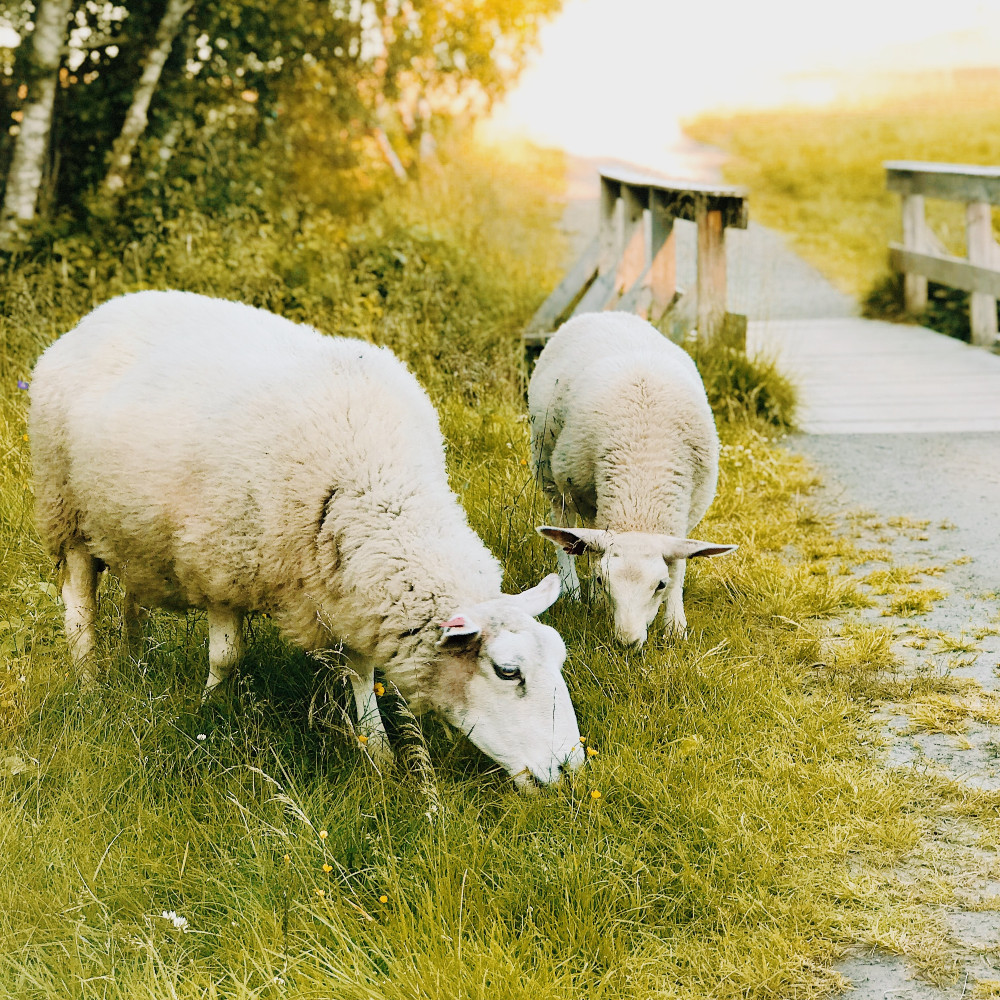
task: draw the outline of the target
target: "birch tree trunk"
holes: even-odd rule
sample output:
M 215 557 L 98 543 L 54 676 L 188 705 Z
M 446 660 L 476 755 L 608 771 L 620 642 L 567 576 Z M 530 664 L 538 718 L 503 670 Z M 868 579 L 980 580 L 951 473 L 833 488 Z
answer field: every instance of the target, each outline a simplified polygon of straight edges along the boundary
M 7 249 L 20 235 L 22 226 L 34 218 L 48 148 L 59 68 L 67 32 L 71 0 L 38 0 L 30 51 L 27 57 L 27 74 L 28 94 L 22 110 L 23 116 L 8 172 L 3 206 L 0 210 L 0 249 Z
M 136 88 L 121 131 L 113 146 L 110 166 L 103 185 L 106 192 L 113 194 L 123 187 L 126 173 L 131 162 L 132 154 L 148 123 L 147 113 L 154 92 L 184 17 L 193 6 L 194 0 L 169 0 L 157 30 L 154 43 L 146 58 L 142 74 Z

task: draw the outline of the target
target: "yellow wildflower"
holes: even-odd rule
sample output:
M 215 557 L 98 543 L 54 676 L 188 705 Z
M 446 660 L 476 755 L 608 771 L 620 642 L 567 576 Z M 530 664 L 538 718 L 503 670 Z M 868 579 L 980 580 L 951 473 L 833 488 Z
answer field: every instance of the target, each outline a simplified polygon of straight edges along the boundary
M 284 860 L 286 863 L 290 863 L 290 855 L 286 853 L 284 856 Z
M 379 902 L 383 904 L 387 903 L 388 901 L 388 896 L 384 894 L 379 896 Z
M 602 796 L 601 790 L 593 789 L 590 793 L 591 798 L 594 800 L 600 799 Z
M 24 435 L 23 433 L 23 439 L 25 442 L 29 441 L 29 436 L 26 432 Z
M 385 689 L 384 685 L 380 682 L 376 682 L 373 689 L 376 696 L 380 697 L 385 694 Z
M 368 737 L 363 734 L 358 734 L 357 738 L 360 744 L 365 745 L 368 741 Z
M 593 747 L 588 747 L 586 751 L 588 757 L 592 757 L 598 755 L 599 751 Z
M 580 736 L 580 740 L 579 740 L 581 744 L 585 744 L 587 741 L 587 737 L 585 736 Z
M 333 870 L 331 865 L 325 862 L 322 866 L 322 870 L 328 874 Z
M 319 832 L 319 837 L 324 840 L 328 838 L 328 832 L 324 829 Z

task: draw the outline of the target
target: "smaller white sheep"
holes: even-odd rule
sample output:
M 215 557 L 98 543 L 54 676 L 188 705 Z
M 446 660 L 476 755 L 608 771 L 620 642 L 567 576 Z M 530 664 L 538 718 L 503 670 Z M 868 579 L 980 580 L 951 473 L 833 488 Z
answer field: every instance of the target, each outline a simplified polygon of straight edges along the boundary
M 683 605 L 683 583 L 687 558 L 725 554 L 737 546 L 714 544 L 686 537 L 708 509 L 717 486 L 719 441 L 703 384 L 691 358 L 644 320 L 621 311 L 578 315 L 563 325 L 547 343 L 538 360 L 529 387 L 532 453 L 537 480 L 552 503 L 554 525 L 537 529 L 555 544 L 564 592 L 579 599 L 580 588 L 572 557 L 588 551 L 601 554 L 594 575 L 610 594 L 617 637 L 625 643 L 642 644 L 665 596 L 667 627 L 682 633 L 687 626 Z M 574 514 L 586 527 L 572 527 Z
M 181 292 L 143 292 L 114 299 L 96 309 L 46 351 L 35 368 L 30 415 L 38 525 L 42 540 L 63 566 L 66 628 L 72 652 L 85 670 L 95 643 L 95 587 L 102 566 L 117 574 L 125 587 L 127 617 L 135 619 L 138 605 L 208 610 L 209 672 L 206 694 L 225 679 L 241 655 L 243 618 L 250 611 L 268 612 L 289 639 L 308 650 L 342 644 L 350 664 L 359 720 L 373 756 L 389 753 L 374 690 L 377 667 L 416 711 L 437 710 L 525 786 L 551 782 L 583 760 L 576 718 L 561 671 L 566 649 L 556 630 L 535 620 L 560 594 L 555 573 L 521 595 L 501 594 L 501 568 L 471 528 L 447 480 L 443 443 L 434 407 L 411 373 L 390 352 L 357 340 L 329 337 L 256 308 Z

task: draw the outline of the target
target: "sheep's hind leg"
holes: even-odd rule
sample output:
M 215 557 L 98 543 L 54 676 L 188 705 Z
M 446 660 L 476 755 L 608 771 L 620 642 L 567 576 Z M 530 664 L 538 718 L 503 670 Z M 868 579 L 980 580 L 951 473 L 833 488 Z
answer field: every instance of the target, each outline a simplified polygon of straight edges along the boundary
M 93 667 L 94 650 L 96 643 L 95 619 L 96 615 L 96 591 L 99 568 L 98 562 L 80 542 L 74 542 L 65 550 L 61 593 L 65 609 L 65 631 L 73 662 L 84 685 L 89 685 L 94 680 Z
M 202 703 L 206 702 L 216 688 L 226 680 L 243 654 L 243 613 L 226 608 L 209 607 L 208 612 L 209 640 L 209 674 L 206 686 L 202 696 Z
M 352 656 L 349 661 L 350 675 L 358 716 L 358 724 L 357 729 L 360 742 L 376 764 L 385 766 L 392 763 L 393 756 L 378 706 L 375 691 L 374 665 L 360 656 Z

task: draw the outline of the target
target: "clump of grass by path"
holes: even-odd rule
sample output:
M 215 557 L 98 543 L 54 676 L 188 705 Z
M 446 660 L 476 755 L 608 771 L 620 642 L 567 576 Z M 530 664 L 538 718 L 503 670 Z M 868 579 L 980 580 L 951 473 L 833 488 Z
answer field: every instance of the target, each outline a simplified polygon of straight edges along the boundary
M 886 191 L 883 161 L 891 159 L 923 160 L 993 165 L 1000 163 L 1000 94 L 995 73 L 970 74 L 936 90 L 914 87 L 911 91 L 871 100 L 862 106 L 752 112 L 718 116 L 706 115 L 684 126 L 692 137 L 720 146 L 731 156 L 724 168 L 727 180 L 749 187 L 753 219 L 787 234 L 793 247 L 842 289 L 862 299 L 888 276 L 887 251 L 889 241 L 901 239 L 900 196 Z M 928 221 L 952 252 L 964 253 L 964 204 L 928 201 Z
M 640 654 L 615 644 L 604 608 L 559 602 L 548 616 L 569 645 L 566 675 L 590 751 L 589 766 L 562 787 L 524 798 L 472 746 L 437 722 L 390 711 L 407 764 L 378 775 L 348 730 L 337 657 L 311 658 L 283 643 L 265 618 L 253 619 L 250 653 L 226 695 L 203 709 L 198 703 L 207 665 L 204 617 L 153 614 L 149 652 L 137 663 L 122 648 L 117 588 L 108 581 L 101 600 L 102 683 L 82 693 L 70 675 L 54 572 L 31 527 L 25 379 L 38 351 L 97 301 L 139 285 L 184 287 L 247 299 L 325 328 L 390 343 L 414 365 L 441 408 L 453 483 L 485 541 L 503 561 L 510 590 L 534 582 L 553 565 L 552 552 L 533 530 L 546 514 L 530 476 L 517 332 L 551 285 L 554 162 L 545 156 L 517 167 L 470 153 L 419 191 L 401 193 L 368 222 L 318 218 L 298 246 L 291 231 L 218 232 L 204 219 L 189 254 L 182 230 L 163 246 L 99 250 L 87 265 L 80 246 L 9 266 L 1 286 L 0 430 L 0 857 L 0 993 L 21 998 L 404 998 L 819 997 L 837 984 L 828 964 L 850 940 L 903 940 L 922 920 L 891 873 L 920 835 L 921 778 L 882 769 L 865 693 L 893 658 L 885 640 L 859 624 L 828 637 L 825 625 L 867 602 L 848 570 L 865 558 L 809 506 L 813 472 L 770 440 L 776 432 L 750 396 L 741 405 L 716 381 L 724 445 L 718 498 L 698 535 L 741 545 L 733 556 L 691 564 L 686 603 L 691 636 L 680 642 L 654 636 Z M 294 294 L 277 270 L 291 258 L 301 266 Z

